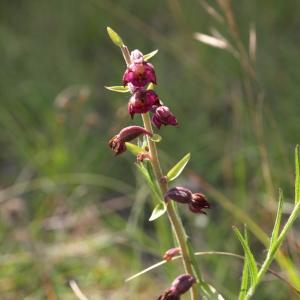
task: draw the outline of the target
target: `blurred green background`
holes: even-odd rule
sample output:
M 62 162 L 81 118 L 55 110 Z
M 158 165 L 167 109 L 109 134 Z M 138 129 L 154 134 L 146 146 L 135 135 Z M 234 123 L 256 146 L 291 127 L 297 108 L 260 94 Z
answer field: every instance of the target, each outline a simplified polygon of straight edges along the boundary
M 144 54 L 159 48 L 159 52 L 153 59 L 158 79 L 157 91 L 166 105 L 170 106 L 180 122 L 178 128 L 163 127 L 159 133 L 164 137 L 159 145 L 164 171 L 186 153 L 191 152 L 193 157 L 184 174 L 176 183 L 206 192 L 213 206 L 207 217 L 191 215 L 182 207 L 180 212 L 198 251 L 225 251 L 242 254 L 242 250 L 230 227 L 249 222 L 251 244 L 259 261 L 264 257 L 263 232 L 270 233 L 276 208 L 278 186 L 284 190 L 286 199 L 285 214 L 290 212 L 289 204 L 293 198 L 294 147 L 299 141 L 299 85 L 300 79 L 299 52 L 300 2 L 291 0 L 255 1 L 232 1 L 232 11 L 221 5 L 229 1 L 178 1 L 44 0 L 1 1 L 0 5 L 0 215 L 0 299 L 76 299 L 68 282 L 74 279 L 89 299 L 155 299 L 181 271 L 180 263 L 172 263 L 125 284 L 125 278 L 158 261 L 171 244 L 169 226 L 165 217 L 154 223 L 148 223 L 152 205 L 147 186 L 136 172 L 133 156 L 128 153 L 115 158 L 107 145 L 107 140 L 123 127 L 140 121 L 138 115 L 133 122 L 127 114 L 128 94 L 115 94 L 104 89 L 104 85 L 120 85 L 124 67 L 121 54 L 108 38 L 105 26 L 110 26 L 120 34 L 130 49 L 139 48 Z M 243 264 L 238 259 L 212 255 L 198 258 L 205 278 L 219 289 L 227 299 L 236 299 Z M 269 274 L 253 299 L 298 299 L 284 282 Z M 297 270 L 300 266 L 299 221 L 283 246 L 283 251 Z M 217 49 L 194 39 L 195 31 L 221 38 L 220 34 L 234 47 L 234 55 L 225 49 Z M 279 267 L 275 262 L 273 268 L 296 285 L 299 278 L 290 279 L 291 269 Z M 252 36 L 252 55 L 248 55 L 249 28 Z M 233 28 L 227 13 L 233 13 L 235 22 Z

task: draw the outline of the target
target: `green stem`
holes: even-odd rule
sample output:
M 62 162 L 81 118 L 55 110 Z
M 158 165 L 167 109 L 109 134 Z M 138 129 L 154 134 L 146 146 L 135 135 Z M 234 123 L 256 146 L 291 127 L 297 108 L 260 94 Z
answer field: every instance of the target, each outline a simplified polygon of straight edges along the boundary
M 298 216 L 300 212 L 300 200 L 295 206 L 291 214 L 281 232 L 277 240 L 272 248 L 272 249 L 267 256 L 258 273 L 257 278 L 255 282 L 249 289 L 245 298 L 245 300 L 249 300 L 254 294 L 257 286 L 260 282 L 262 278 L 268 270 L 275 256 L 277 251 L 281 245 L 287 234 L 292 225 Z
M 189 250 L 187 236 L 184 228 L 182 224 L 181 220 L 176 211 L 174 203 L 171 200 L 167 205 L 167 213 L 175 235 L 177 241 L 181 249 L 183 263 L 186 273 L 194 275 L 193 268 L 197 268 L 197 266 L 193 266 L 192 263 L 191 254 Z M 151 161 L 152 165 L 156 178 L 159 183 L 162 193 L 165 194 L 168 190 L 168 185 L 166 181 L 161 180 L 163 176 L 162 172 L 155 142 L 148 138 L 148 144 L 151 157 Z M 152 133 L 153 131 L 149 115 L 149 113 L 142 114 L 145 129 Z M 197 286 L 193 285 L 191 289 L 191 300 L 197 300 L 198 298 Z M 200 276 L 197 276 L 198 281 L 201 283 L 202 281 Z M 195 272 L 199 274 L 199 272 Z

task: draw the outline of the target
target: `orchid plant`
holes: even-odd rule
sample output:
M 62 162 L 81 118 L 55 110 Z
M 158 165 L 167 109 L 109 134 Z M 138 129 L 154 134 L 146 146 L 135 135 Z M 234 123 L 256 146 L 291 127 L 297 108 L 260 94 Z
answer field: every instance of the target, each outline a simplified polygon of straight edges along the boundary
M 128 104 L 128 113 L 132 119 L 137 115 L 141 116 L 144 126 L 129 126 L 122 129 L 115 136 L 110 139 L 109 144 L 115 155 L 120 155 L 127 150 L 136 156 L 138 169 L 145 178 L 157 203 L 148 221 L 153 221 L 165 214 L 168 216 L 175 239 L 174 248 L 169 249 L 162 255 L 165 262 L 181 257 L 183 268 L 181 273 L 166 290 L 160 293 L 157 300 L 179 300 L 183 294 L 189 291 L 191 300 L 208 299 L 215 299 L 221 300 L 225 298 L 211 285 L 205 281 L 196 260 L 196 254 L 193 249 L 191 242 L 182 223 L 177 205 L 185 205 L 191 213 L 200 214 L 206 214 L 205 210 L 210 208 L 210 204 L 204 194 L 197 192 L 195 193 L 185 187 L 177 186 L 170 188 L 169 184 L 181 174 L 190 159 L 190 153 L 187 154 L 167 172 L 163 172 L 159 158 L 157 144 L 161 139 L 160 135 L 154 132 L 153 127 L 158 130 L 163 126 L 177 126 L 178 122 L 173 112 L 160 99 L 155 90 L 157 79 L 154 66 L 147 61 L 157 54 L 157 50 L 145 55 L 140 50 L 134 50 L 130 52 L 119 35 L 108 26 L 107 31 L 114 44 L 120 48 L 126 65 L 122 81 L 123 85 L 105 87 L 112 91 L 131 94 Z M 242 281 L 239 299 L 250 299 L 262 277 L 268 269 L 278 249 L 300 210 L 300 182 L 298 152 L 296 152 L 296 168 L 297 172 L 296 185 L 296 196 L 295 207 L 290 217 L 280 234 L 279 229 L 282 210 L 282 197 L 280 197 L 278 212 L 272 236 L 270 240 L 270 247 L 266 259 L 259 270 L 248 243 L 246 231 L 244 236 L 234 227 L 234 231 L 242 244 L 245 254 Z M 131 142 L 138 138 L 137 144 Z

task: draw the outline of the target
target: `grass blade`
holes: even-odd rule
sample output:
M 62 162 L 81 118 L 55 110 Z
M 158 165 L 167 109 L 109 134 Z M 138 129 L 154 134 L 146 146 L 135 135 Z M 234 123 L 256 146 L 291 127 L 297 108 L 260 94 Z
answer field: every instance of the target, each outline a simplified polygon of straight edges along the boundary
M 249 268 L 248 259 L 245 258 L 244 263 L 242 277 L 240 291 L 239 296 L 239 300 L 243 300 L 245 298 L 249 284 Z
M 245 260 L 247 261 L 248 265 L 249 275 L 251 282 L 251 286 L 255 284 L 257 277 L 258 271 L 256 263 L 254 257 L 248 244 L 248 242 L 247 238 L 244 238 L 238 229 L 239 228 L 233 227 L 233 229 L 238 238 L 239 239 L 244 251 L 245 255 Z
M 274 226 L 271 237 L 270 242 L 269 251 L 272 249 L 274 244 L 278 237 L 279 233 L 279 229 L 280 229 L 282 213 L 283 205 L 283 193 L 281 189 L 279 189 L 279 200 L 276 217 Z

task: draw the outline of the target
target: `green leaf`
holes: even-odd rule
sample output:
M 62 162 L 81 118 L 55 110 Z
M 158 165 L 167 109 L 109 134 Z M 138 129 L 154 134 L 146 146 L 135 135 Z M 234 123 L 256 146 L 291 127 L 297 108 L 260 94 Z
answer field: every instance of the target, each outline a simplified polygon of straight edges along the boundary
M 125 143 L 126 147 L 128 151 L 130 151 L 133 155 L 137 156 L 136 155 L 142 152 L 144 152 L 144 150 L 138 146 L 132 143 L 126 142 Z
M 251 286 L 255 285 L 257 277 L 258 271 L 257 267 L 256 262 L 248 244 L 248 242 L 247 238 L 244 238 L 238 229 L 239 228 L 233 227 L 233 229 L 239 240 L 244 250 L 245 256 L 245 260 L 247 261 L 250 278 L 251 282 Z
M 295 203 L 298 203 L 300 200 L 300 172 L 299 155 L 299 145 L 297 145 L 295 149 L 295 167 L 296 171 L 295 186 Z
M 248 289 L 249 283 L 249 266 L 248 261 L 246 258 L 244 261 L 242 277 L 241 285 L 240 289 L 239 298 L 237 299 L 242 300 L 245 298 Z
M 205 282 L 202 281 L 200 285 L 201 291 L 202 289 L 203 300 L 225 300 L 223 296 L 211 285 L 209 283 Z
M 249 262 L 247 257 L 245 257 L 244 261 L 242 277 L 240 291 L 239 296 L 239 300 L 243 300 L 245 297 L 246 296 L 249 285 L 249 276 L 250 278 L 249 269 Z M 244 230 L 244 238 L 247 244 L 249 244 L 247 231 L 247 227 L 245 225 Z
M 128 86 L 105 86 L 105 88 L 111 91 L 122 93 L 126 93 L 130 91 L 129 90 Z
M 171 181 L 177 178 L 181 173 L 184 169 L 186 165 L 190 159 L 191 156 L 190 153 L 188 153 L 175 165 L 171 168 L 167 174 L 168 181 Z
M 145 161 L 142 163 L 137 163 L 138 170 L 139 170 L 146 180 L 150 188 L 151 188 L 152 196 L 156 202 L 164 202 L 161 193 L 160 188 L 159 188 L 156 180 L 152 170 L 151 164 L 149 161 Z
M 151 52 L 147 54 L 146 54 L 143 56 L 145 61 L 147 61 L 153 57 L 158 53 L 158 50 L 155 50 Z
M 281 189 L 279 189 L 279 200 L 276 217 L 274 226 L 271 237 L 270 242 L 269 250 L 270 252 L 274 244 L 277 240 L 279 233 L 281 222 L 282 213 L 283 205 L 283 193 Z
M 154 142 L 158 143 L 159 142 L 163 139 L 162 138 L 159 134 L 153 134 L 151 138 L 150 139 Z
M 107 27 L 107 31 L 109 36 L 112 41 L 116 46 L 120 47 L 124 46 L 124 44 L 121 38 L 114 30 L 109 27 Z
M 161 216 L 166 212 L 167 208 L 165 202 L 161 201 L 160 203 L 156 205 L 152 212 L 151 217 L 150 215 L 149 221 L 153 221 L 155 220 Z

